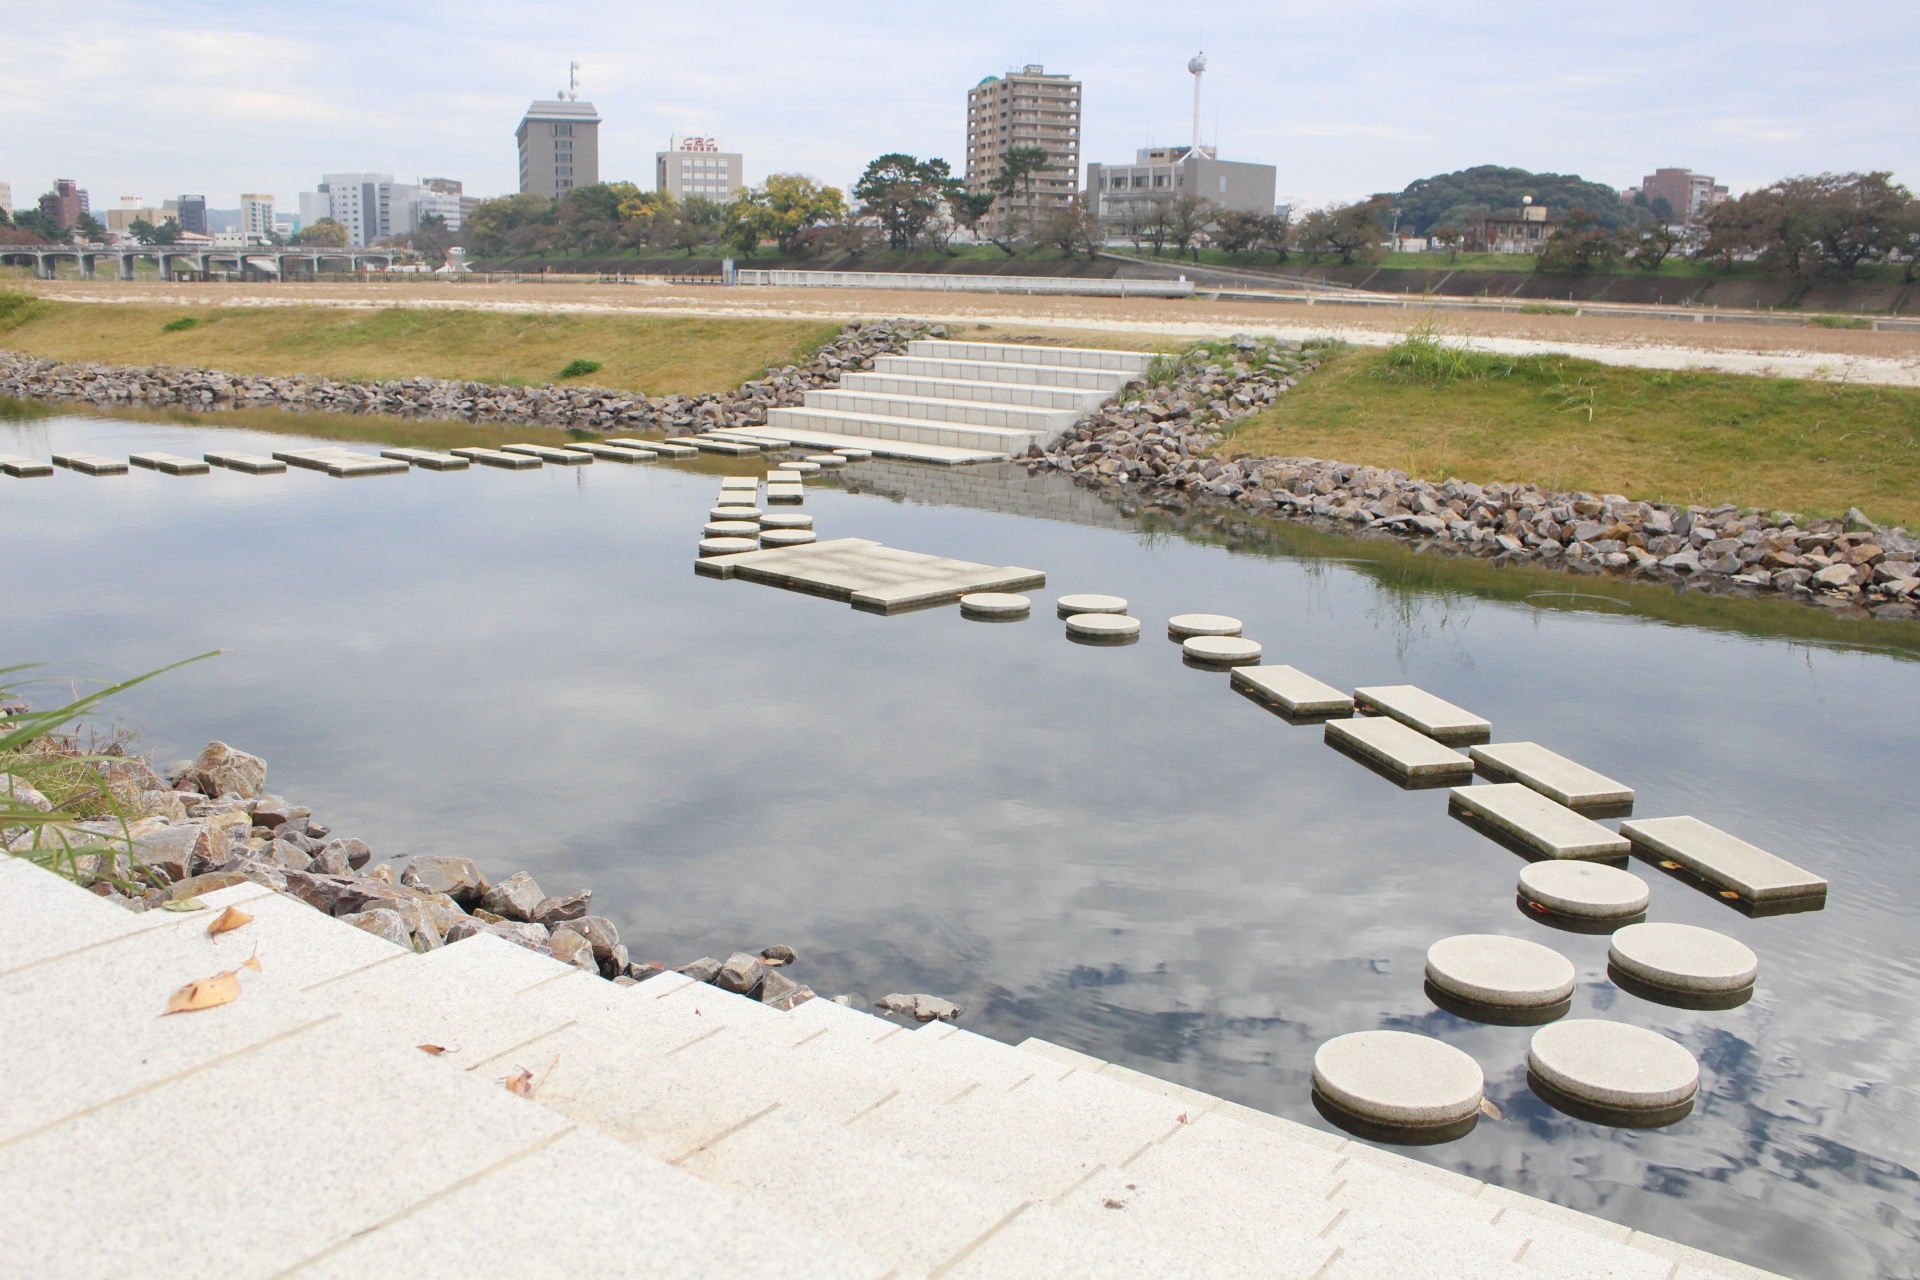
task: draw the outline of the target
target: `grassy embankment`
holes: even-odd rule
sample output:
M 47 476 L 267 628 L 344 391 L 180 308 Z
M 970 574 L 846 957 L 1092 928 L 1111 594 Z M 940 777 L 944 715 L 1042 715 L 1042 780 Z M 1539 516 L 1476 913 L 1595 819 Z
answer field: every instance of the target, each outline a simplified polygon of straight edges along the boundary
M 527 385 L 550 383 L 573 360 L 597 361 L 601 367 L 577 383 L 654 394 L 691 394 L 728 390 L 776 365 L 805 362 L 839 327 L 816 321 L 614 315 L 523 314 L 395 308 L 352 310 L 319 307 L 201 308 L 141 304 L 107 305 L 50 302 L 19 294 L 0 294 L 0 348 L 63 360 L 207 367 L 248 374 L 314 374 L 346 379 L 382 379 L 429 376 Z
M 1461 349 L 1418 334 L 1388 351 L 1340 350 L 1274 408 L 1245 422 L 1219 449 L 1222 454 L 1310 456 L 1398 469 L 1422 478 L 1518 482 L 1667 502 L 1753 507 L 1831 517 L 1856 504 L 1876 520 L 1920 529 L 1920 391 L 1804 380 L 1622 368 L 1555 356 L 1505 357 Z

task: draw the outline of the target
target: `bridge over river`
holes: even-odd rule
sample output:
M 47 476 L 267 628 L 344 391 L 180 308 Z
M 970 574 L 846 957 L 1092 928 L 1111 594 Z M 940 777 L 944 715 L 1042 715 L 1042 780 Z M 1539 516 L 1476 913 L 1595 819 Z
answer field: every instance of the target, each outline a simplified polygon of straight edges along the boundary
M 323 269 L 359 272 L 374 262 L 389 270 L 405 251 L 388 249 L 355 249 L 312 246 L 226 248 L 168 245 L 89 246 L 65 245 L 0 245 L 0 265 L 33 265 L 37 278 L 54 279 L 61 259 L 76 260 L 85 278 L 96 278 L 101 261 L 114 262 L 118 280 L 133 280 L 136 261 L 153 259 L 162 277 L 172 279 L 185 272 L 204 277 L 215 270 L 230 269 L 241 276 L 251 272 L 283 279 L 304 269 L 317 276 Z

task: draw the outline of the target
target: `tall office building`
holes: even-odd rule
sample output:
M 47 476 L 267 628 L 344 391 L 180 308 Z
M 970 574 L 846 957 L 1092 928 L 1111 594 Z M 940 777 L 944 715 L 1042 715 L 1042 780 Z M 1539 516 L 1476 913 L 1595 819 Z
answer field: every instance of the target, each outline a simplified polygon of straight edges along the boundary
M 327 196 L 328 208 L 327 216 L 345 226 L 350 247 L 367 247 L 395 233 L 392 214 L 395 184 L 391 173 L 325 174 L 317 191 Z M 302 199 L 302 223 L 311 225 L 307 217 L 308 204 Z
M 742 153 L 724 153 L 717 138 L 676 136 L 671 139 L 669 150 L 656 153 L 656 190 L 670 194 L 677 202 L 696 195 L 720 204 L 726 202 L 745 185 Z
M 210 235 L 205 197 L 201 195 L 183 195 L 178 198 L 178 222 L 182 232 L 198 235 Z
M 600 119 L 591 103 L 560 99 L 533 101 L 516 131 L 519 155 L 519 191 L 557 198 L 576 187 L 599 182 L 597 136 Z
M 273 194 L 243 194 L 240 198 L 239 232 L 244 235 L 249 243 L 267 242 L 276 231 Z
M 1716 184 L 1713 177 L 1681 168 L 1661 168 L 1644 178 L 1641 189 L 1649 203 L 1655 199 L 1665 199 L 1672 210 L 1675 221 L 1691 224 L 1700 221 L 1714 208 L 1729 198 L 1729 187 Z
M 1019 71 L 985 78 L 969 92 L 966 182 L 969 192 L 980 193 L 992 188 L 1002 172 L 1002 155 L 1013 147 L 1040 147 L 1048 153 L 1048 163 L 997 203 L 988 220 L 993 234 L 1005 234 L 1031 216 L 1037 223 L 1074 198 L 1079 192 L 1082 85 L 1068 75 L 1048 75 L 1041 64 L 1029 64 Z M 1026 194 L 1030 183 L 1032 198 L 1030 211 Z

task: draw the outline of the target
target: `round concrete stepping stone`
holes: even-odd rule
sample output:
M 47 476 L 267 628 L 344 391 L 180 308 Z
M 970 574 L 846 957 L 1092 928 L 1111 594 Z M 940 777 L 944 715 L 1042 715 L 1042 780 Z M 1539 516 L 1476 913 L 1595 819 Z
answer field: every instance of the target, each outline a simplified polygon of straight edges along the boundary
M 805 461 L 812 463 L 823 469 L 831 469 L 844 467 L 847 463 L 847 459 L 837 454 L 812 454 L 806 456 Z
M 1553 859 L 1526 865 L 1519 875 L 1518 892 L 1528 902 L 1554 914 L 1591 919 L 1610 919 L 1636 916 L 1645 911 L 1651 898 L 1647 883 L 1627 870 L 1578 859 Z
M 1690 1101 L 1698 1091 L 1699 1071 L 1695 1058 L 1685 1047 L 1653 1031 L 1617 1022 L 1593 1019 L 1572 1019 L 1545 1026 L 1533 1035 L 1528 1052 L 1528 1069 L 1546 1085 L 1578 1101 L 1616 1110 L 1658 1112 Z
M 813 529 L 813 519 L 810 515 L 795 513 L 767 512 L 758 517 L 761 529 L 794 530 Z
M 1442 1127 L 1472 1118 L 1478 1113 L 1485 1081 L 1478 1063 L 1467 1053 L 1430 1037 L 1388 1029 L 1340 1035 L 1322 1044 L 1314 1056 L 1313 1088 L 1331 1103 L 1371 1121 L 1410 1128 Z
M 1240 620 L 1223 615 L 1203 614 L 1185 614 L 1172 617 L 1168 624 L 1169 639 L 1182 640 L 1196 636 L 1240 636 L 1243 625 Z
M 1755 982 L 1758 957 L 1740 941 L 1706 928 L 1676 923 L 1641 923 L 1624 927 L 1613 934 L 1609 950 L 1609 963 L 1631 978 L 1652 986 L 1683 992 L 1710 994 L 1744 990 Z
M 724 504 L 709 509 L 709 520 L 741 520 L 758 521 L 762 513 L 758 507 L 749 505 L 730 505 Z
M 854 447 L 844 447 L 832 451 L 836 454 L 850 462 L 870 459 L 873 455 L 871 450 Z
M 1109 613 L 1084 613 L 1069 615 L 1065 620 L 1067 632 L 1071 635 L 1087 638 L 1107 640 L 1134 637 L 1138 636 L 1140 629 L 1139 621 L 1121 614 Z
M 1059 597 L 1056 603 L 1059 616 L 1064 617 L 1079 614 L 1112 614 L 1125 615 L 1129 602 L 1121 597 L 1096 594 L 1076 594 Z
M 1030 599 L 1023 595 L 1008 593 L 983 592 L 961 595 L 959 602 L 962 614 L 983 617 L 1023 617 L 1029 614 L 1031 606 Z
M 1499 935 L 1469 934 L 1441 939 L 1428 949 L 1425 968 L 1426 978 L 1439 990 L 1466 1002 L 1503 1007 L 1534 1008 L 1556 1005 L 1571 997 L 1576 976 L 1573 964 L 1553 949 L 1524 939 Z
M 750 538 L 759 536 L 761 528 L 757 521 L 743 520 L 717 520 L 705 524 L 704 534 L 709 537 L 735 537 Z
M 1257 642 L 1233 636 L 1202 635 L 1189 638 L 1182 642 L 1183 653 L 1188 659 L 1209 665 L 1226 666 L 1256 664 L 1262 657 L 1262 646 Z
M 816 541 L 817 536 L 811 529 L 766 529 L 759 535 L 760 546 L 770 548 L 803 545 Z
M 756 538 L 725 536 L 703 538 L 699 544 L 699 554 L 703 557 L 733 554 L 758 550 L 759 544 Z
M 818 462 L 807 460 L 794 460 L 781 463 L 781 470 L 798 472 L 804 475 L 814 473 L 822 469 Z

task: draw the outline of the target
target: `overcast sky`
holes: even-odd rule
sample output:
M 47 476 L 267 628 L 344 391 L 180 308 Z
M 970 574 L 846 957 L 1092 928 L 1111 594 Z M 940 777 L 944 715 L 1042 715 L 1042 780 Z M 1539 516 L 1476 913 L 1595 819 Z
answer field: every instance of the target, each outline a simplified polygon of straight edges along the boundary
M 1136 0 L 975 0 L 946 6 L 838 0 L 705 0 L 701 3 L 462 0 L 213 3 L 94 0 L 81 20 L 60 6 L 0 0 L 0 175 L 22 205 L 60 177 L 78 178 L 100 210 L 121 197 L 204 193 L 213 207 L 235 207 L 240 191 L 273 192 L 285 209 L 326 170 L 459 177 L 470 194 L 505 194 L 517 179 L 513 131 L 529 100 L 554 94 L 573 59 L 582 64 L 582 95 L 602 113 L 601 177 L 651 184 L 654 154 L 674 132 L 715 133 L 746 157 L 748 180 L 796 170 L 845 187 L 872 156 L 888 151 L 963 157 L 966 90 L 983 77 L 1031 62 L 1084 81 L 1084 160 L 1125 161 L 1146 142 L 1185 142 L 1191 130 L 1190 54 L 1206 49 L 1205 132 L 1226 158 L 1277 164 L 1281 198 L 1312 204 L 1401 188 L 1415 178 L 1484 162 L 1569 173 L 1625 187 L 1660 165 L 1692 167 L 1742 190 L 1791 173 L 1886 167 L 1920 187 L 1913 0 L 1830 0 L 1814 8 L 1772 0 L 1437 5 L 1388 0 L 1141 3 Z

